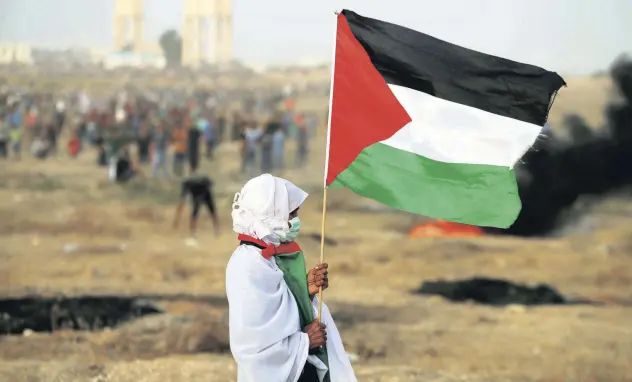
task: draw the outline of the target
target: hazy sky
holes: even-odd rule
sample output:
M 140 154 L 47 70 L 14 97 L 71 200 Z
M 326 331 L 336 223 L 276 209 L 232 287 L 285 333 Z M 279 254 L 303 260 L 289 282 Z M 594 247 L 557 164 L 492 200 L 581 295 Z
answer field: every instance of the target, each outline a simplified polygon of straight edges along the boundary
M 333 41 L 334 11 L 343 8 L 351 9 L 363 15 L 401 24 L 451 42 L 484 52 L 538 65 L 562 73 L 587 73 L 606 68 L 616 56 L 623 52 L 632 52 L 632 0 L 364 0 L 234 0 L 234 46 L 236 56 L 246 62 L 271 63 L 312 59 L 329 60 Z M 106 48 L 112 45 L 112 14 L 115 0 L 0 0 L 0 41 L 23 42 L 52 46 L 80 45 Z M 181 0 L 145 0 L 146 26 L 146 39 L 157 40 L 161 32 L 169 28 L 179 28 L 182 20 Z

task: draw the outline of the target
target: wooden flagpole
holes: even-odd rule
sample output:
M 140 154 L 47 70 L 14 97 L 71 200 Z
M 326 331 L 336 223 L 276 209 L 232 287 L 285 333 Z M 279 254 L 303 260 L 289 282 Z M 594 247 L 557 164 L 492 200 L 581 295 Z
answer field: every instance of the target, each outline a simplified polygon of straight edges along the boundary
M 324 263 L 324 257 L 325 235 L 325 227 L 327 207 L 327 191 L 329 189 L 325 186 L 323 196 L 323 208 L 322 215 L 321 232 L 320 255 L 320 264 Z M 318 296 L 318 321 L 320 322 L 322 316 L 323 290 L 320 286 Z
M 329 109 L 327 131 L 326 158 L 324 172 L 323 210 L 322 214 L 321 231 L 320 258 L 320 264 L 324 263 L 325 229 L 327 206 L 327 178 L 329 158 L 330 132 L 331 128 L 334 82 L 335 67 L 336 49 L 338 17 L 340 11 L 335 11 L 336 19 L 336 25 L 335 29 L 332 53 L 331 69 Z M 323 290 L 321 286 L 318 295 L 318 321 L 321 322 L 323 301 Z

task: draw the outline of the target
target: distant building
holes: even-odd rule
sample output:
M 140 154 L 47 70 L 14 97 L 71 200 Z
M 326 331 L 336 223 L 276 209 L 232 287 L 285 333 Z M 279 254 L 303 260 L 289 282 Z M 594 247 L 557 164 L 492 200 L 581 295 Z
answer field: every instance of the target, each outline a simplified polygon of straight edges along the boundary
M 60 67 L 87 66 L 92 65 L 93 61 L 90 50 L 85 48 L 73 47 L 55 47 L 37 46 L 33 48 L 32 54 L 34 62 L 36 65 L 44 67 L 54 65 Z
M 233 35 L 232 0 L 182 0 L 184 21 L 180 31 L 182 38 L 182 65 L 193 67 L 199 67 L 207 65 L 231 65 L 233 61 Z M 144 41 L 145 25 L 145 15 L 144 8 L 146 0 L 115 0 L 113 23 L 114 39 L 114 50 L 119 51 L 147 52 Z
M 144 69 L 142 68 L 163 69 L 166 67 L 166 60 L 163 55 L 158 54 L 127 52 L 122 52 L 120 53 L 116 53 L 106 56 L 103 61 L 103 65 L 105 69 L 110 70 L 120 68 L 133 68 Z
M 29 44 L 15 43 L 0 43 L 0 65 L 16 64 L 31 65 L 34 63 L 32 48 Z
M 183 46 L 182 61 L 185 66 L 196 67 L 207 65 L 227 65 L 231 63 L 233 58 L 232 45 L 233 37 L 232 0 L 185 0 L 183 4 L 184 22 L 182 30 L 182 40 Z

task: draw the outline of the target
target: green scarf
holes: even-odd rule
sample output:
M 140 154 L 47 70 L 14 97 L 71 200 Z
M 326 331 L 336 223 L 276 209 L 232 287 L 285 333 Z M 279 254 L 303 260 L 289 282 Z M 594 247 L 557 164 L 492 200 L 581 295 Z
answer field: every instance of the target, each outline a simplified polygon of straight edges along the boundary
M 312 304 L 309 294 L 307 281 L 306 264 L 303 253 L 299 251 L 291 254 L 278 254 L 274 256 L 277 265 L 284 274 L 285 281 L 293 295 L 298 306 L 300 318 L 301 329 L 313 322 L 315 318 L 313 313 Z M 328 358 L 326 346 L 318 349 L 315 355 L 329 368 Z M 323 382 L 330 382 L 330 374 L 328 371 Z

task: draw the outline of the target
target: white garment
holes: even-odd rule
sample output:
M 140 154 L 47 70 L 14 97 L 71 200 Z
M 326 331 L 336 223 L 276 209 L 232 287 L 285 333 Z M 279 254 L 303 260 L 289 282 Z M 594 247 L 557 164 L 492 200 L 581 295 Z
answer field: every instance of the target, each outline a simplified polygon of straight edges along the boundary
M 233 224 L 233 229 L 236 233 L 249 235 L 276 246 L 281 242 L 278 232 L 289 233 L 289 214 L 301 206 L 308 194 L 287 180 L 267 174 L 263 174 L 248 181 L 239 193 L 235 195 L 232 214 Z
M 325 365 L 315 356 L 308 356 L 309 336 L 301 331 L 299 311 L 293 296 L 273 258 L 268 260 L 263 257 L 259 248 L 243 245 L 235 250 L 227 266 L 226 281 L 226 289 L 229 305 L 229 326 L 231 351 L 238 365 L 238 382 L 297 382 L 306 362 L 310 362 L 317 367 L 321 380 L 326 371 Z M 327 306 L 323 304 L 322 321 L 327 327 L 327 347 L 331 382 L 357 382 L 356 378 L 336 327 Z M 316 311 L 318 302 L 316 297 L 312 303 Z
M 345 351 L 341 337 L 326 303 L 322 303 L 322 313 L 321 322 L 326 325 L 327 337 L 327 347 L 330 375 L 331 382 L 356 382 L 357 380 L 351 364 L 350 358 Z M 315 356 L 310 355 L 307 360 L 318 368 L 323 363 Z M 318 317 L 318 298 L 316 295 L 312 302 L 314 317 Z M 325 373 L 321 373 L 319 369 L 319 377 L 322 379 Z

